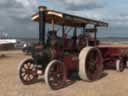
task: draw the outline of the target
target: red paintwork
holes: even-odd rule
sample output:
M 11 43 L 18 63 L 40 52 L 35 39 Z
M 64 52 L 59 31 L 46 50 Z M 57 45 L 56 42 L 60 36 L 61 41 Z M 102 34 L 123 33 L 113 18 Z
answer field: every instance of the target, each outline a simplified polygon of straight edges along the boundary
M 115 67 L 116 61 L 119 57 L 120 59 L 120 57 L 122 54 L 122 52 L 120 48 L 115 48 L 105 47 L 101 47 L 103 48 L 99 48 L 103 57 L 103 63 L 105 66 L 106 68 L 106 66 L 111 68 Z
M 63 53 L 62 55 L 63 52 L 64 51 L 58 48 L 52 48 L 52 52 L 54 56 L 54 59 L 62 59 L 63 57 L 63 61 L 67 72 L 74 70 L 78 70 L 78 56 L 74 55 L 64 55 L 62 58 Z
M 114 48 L 118 49 L 116 48 L 121 49 L 128 49 L 128 45 L 122 44 L 113 44 L 115 45 L 109 44 L 101 44 L 96 47 L 101 48 Z
M 102 54 L 103 54 L 103 57 L 110 56 L 111 57 L 116 56 L 120 56 L 121 52 L 121 50 L 117 48 L 98 48 L 100 49 Z
M 66 72 L 67 71 L 71 70 L 73 66 L 72 61 L 72 56 L 66 55 L 68 56 L 64 56 L 64 63 L 66 68 Z
M 72 70 L 78 70 L 78 57 L 71 55 L 65 55 L 64 58 L 64 62 L 66 69 L 67 73 L 68 72 Z
M 61 57 L 63 51 L 59 48 L 51 48 L 52 58 L 55 59 L 61 59 L 62 55 Z
M 45 47 L 42 45 L 38 45 L 34 47 L 37 49 L 40 49 Z

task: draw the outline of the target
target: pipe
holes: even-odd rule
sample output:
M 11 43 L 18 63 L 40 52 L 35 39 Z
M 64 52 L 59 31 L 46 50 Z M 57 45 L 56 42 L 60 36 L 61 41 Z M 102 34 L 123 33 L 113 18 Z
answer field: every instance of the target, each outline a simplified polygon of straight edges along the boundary
M 96 47 L 97 43 L 97 26 L 95 25 L 96 32 L 95 30 L 94 35 L 94 44 Z

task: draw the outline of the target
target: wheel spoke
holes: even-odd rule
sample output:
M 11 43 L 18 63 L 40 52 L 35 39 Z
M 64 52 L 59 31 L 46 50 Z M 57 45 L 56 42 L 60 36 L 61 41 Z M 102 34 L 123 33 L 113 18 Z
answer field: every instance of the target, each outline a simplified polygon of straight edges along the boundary
M 25 77 L 24 75 L 23 80 L 25 80 L 26 82 L 27 76 L 29 74 L 25 74 Z
M 91 80 L 92 80 L 96 79 L 97 75 L 94 70 L 92 73 L 92 71 L 88 71 L 87 73 L 90 79 Z
M 25 72 L 26 71 L 24 67 L 22 67 L 21 70 L 21 72 Z
M 57 73 L 62 71 L 62 66 L 58 64 L 57 68 L 56 72 L 57 70 Z
M 34 75 L 30 75 L 31 77 L 32 80 L 34 77 Z
M 27 64 L 28 68 L 30 68 L 31 64 L 29 61 Z
M 25 73 L 21 73 L 21 76 L 24 77 L 25 77 L 26 74 Z
M 27 69 L 28 69 L 28 68 L 27 64 L 24 64 L 24 68 Z
M 101 59 L 97 51 L 95 50 L 93 51 L 89 54 L 87 62 L 88 62 L 87 65 L 88 63 L 87 72 L 88 76 L 90 79 L 91 80 L 95 80 L 97 78 L 99 71 L 100 73 L 99 68 L 101 63 Z
M 36 68 L 34 67 L 31 69 L 33 73 L 34 71 L 35 73 Z
M 30 74 L 28 76 L 30 81 L 31 80 L 32 80 L 31 76 L 34 76 Z
M 32 63 L 29 68 L 32 69 L 33 69 L 34 65 Z

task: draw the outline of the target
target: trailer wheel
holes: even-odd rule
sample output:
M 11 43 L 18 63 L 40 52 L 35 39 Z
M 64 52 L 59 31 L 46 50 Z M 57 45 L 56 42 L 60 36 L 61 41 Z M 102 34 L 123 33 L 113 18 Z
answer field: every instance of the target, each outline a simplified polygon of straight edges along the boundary
M 117 60 L 116 61 L 116 70 L 119 72 L 123 72 L 124 71 L 124 67 L 125 67 L 123 63 L 123 61 L 122 63 L 120 59 L 119 59 Z
M 65 69 L 64 65 L 61 61 L 55 60 L 54 60 L 50 62 L 47 67 L 45 71 L 44 77 L 45 79 L 45 81 L 48 87 L 53 90 L 56 90 L 64 87 L 65 81 L 65 75 L 66 77 L 65 73 Z
M 38 76 L 37 71 L 34 60 L 31 58 L 27 58 L 22 61 L 21 62 L 18 69 L 19 78 L 22 83 L 26 85 L 32 84 L 33 83 L 37 80 Z
M 126 68 L 128 68 L 128 59 L 126 62 Z
M 103 62 L 102 57 L 100 52 L 97 48 L 89 47 L 85 47 L 87 48 L 83 48 L 80 53 L 79 58 L 79 75 L 82 80 L 90 81 L 94 81 L 98 79 L 101 74 L 103 70 L 103 67 L 102 60 Z
M 125 60 L 125 64 L 126 66 L 124 67 L 128 68 L 128 55 L 127 55 Z

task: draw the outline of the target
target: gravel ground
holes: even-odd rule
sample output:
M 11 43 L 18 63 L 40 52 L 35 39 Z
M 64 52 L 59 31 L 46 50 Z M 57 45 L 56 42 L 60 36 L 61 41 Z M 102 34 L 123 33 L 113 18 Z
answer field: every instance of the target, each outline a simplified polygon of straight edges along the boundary
M 23 85 L 18 79 L 17 70 L 19 62 L 27 56 L 24 56 L 21 51 L 7 51 L 5 52 L 0 52 L 0 55 L 2 54 L 6 54 L 5 55 L 3 58 L 0 56 L 0 96 L 128 96 L 128 70 L 127 68 L 124 72 L 120 73 L 113 70 L 109 70 L 105 71 L 106 76 L 99 80 L 91 83 L 79 80 L 70 85 L 65 88 L 61 89 L 57 91 L 52 91 L 48 89 L 43 80 L 41 80 L 38 82 L 34 84 L 27 86 Z

